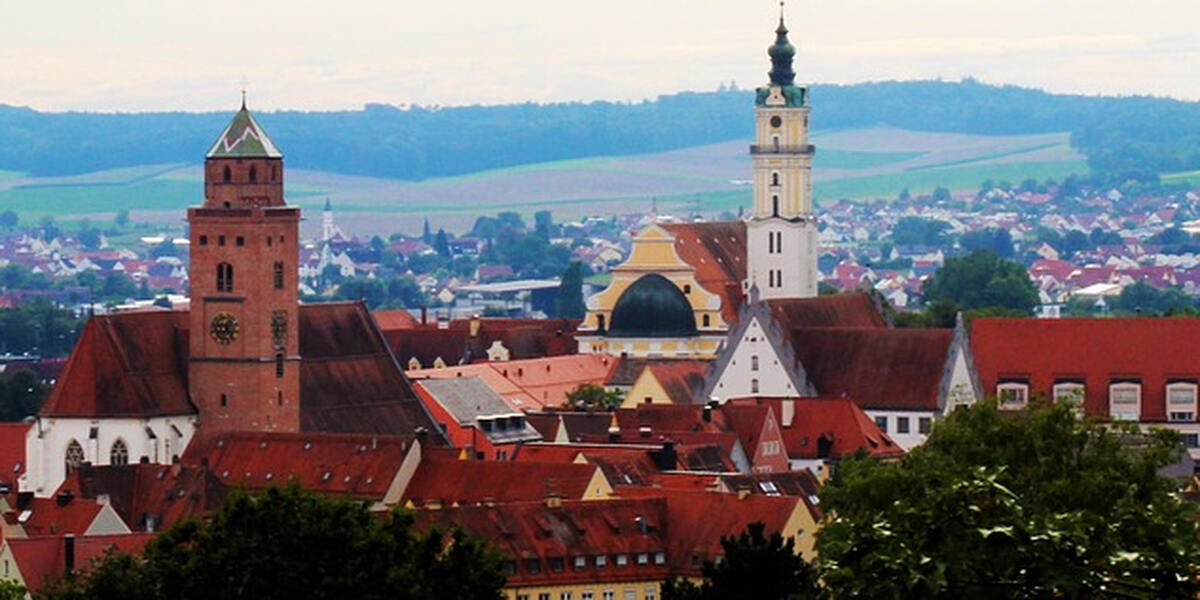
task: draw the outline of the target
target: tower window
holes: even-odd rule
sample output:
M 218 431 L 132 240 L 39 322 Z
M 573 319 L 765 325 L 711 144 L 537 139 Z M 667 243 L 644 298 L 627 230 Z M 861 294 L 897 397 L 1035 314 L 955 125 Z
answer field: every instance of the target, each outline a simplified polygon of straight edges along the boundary
M 226 394 L 222 394 L 221 393 L 219 402 L 221 407 L 226 407 L 227 405 L 227 396 Z
M 236 245 L 236 246 L 241 247 L 245 245 L 245 240 L 243 236 L 237 236 L 235 241 Z
M 774 172 L 773 174 L 772 172 L 772 183 L 771 185 L 775 186 L 779 186 L 780 184 L 780 179 L 779 174 L 778 172 Z
M 277 353 L 275 356 L 275 363 L 276 377 L 281 379 L 284 375 L 284 357 L 283 353 Z
M 284 289 L 284 264 L 280 261 L 276 261 L 273 267 L 274 289 Z
M 225 241 L 226 243 L 225 236 L 223 235 L 219 235 L 218 238 L 218 245 L 221 246 L 225 246 Z
M 232 264 L 223 262 L 218 264 L 217 269 L 217 291 L 227 293 L 232 292 L 234 283 L 234 273 Z
M 272 246 L 274 238 L 271 236 L 267 236 L 266 240 L 267 244 L 268 247 Z
M 231 181 L 232 174 L 230 166 L 225 166 L 223 170 L 223 181 L 227 183 Z
M 772 200 L 773 216 L 779 216 L 779 197 L 776 195 L 772 196 Z
M 773 115 L 770 119 L 770 123 L 771 127 L 775 128 L 779 128 L 782 123 L 782 118 L 778 115 Z
M 112 445 L 110 453 L 110 464 L 116 466 L 127 465 L 129 460 L 129 452 L 126 443 L 121 439 L 117 439 Z
M 273 181 L 277 181 L 278 179 L 278 169 L 277 165 L 272 165 L 271 172 L 271 180 Z
M 198 241 L 199 245 L 203 246 L 207 245 L 208 241 L 207 235 L 200 235 L 198 239 Z
M 277 391 L 277 406 L 282 406 L 283 404 L 283 400 L 282 391 L 278 390 Z
M 759 379 L 751 379 L 751 394 L 759 394 Z
M 257 182 L 257 171 L 255 165 L 251 165 L 249 169 L 249 182 Z
M 606 328 L 606 319 L 605 315 L 597 315 L 597 330 L 603 332 Z
M 751 371 L 759 371 L 759 357 L 756 355 L 751 355 Z

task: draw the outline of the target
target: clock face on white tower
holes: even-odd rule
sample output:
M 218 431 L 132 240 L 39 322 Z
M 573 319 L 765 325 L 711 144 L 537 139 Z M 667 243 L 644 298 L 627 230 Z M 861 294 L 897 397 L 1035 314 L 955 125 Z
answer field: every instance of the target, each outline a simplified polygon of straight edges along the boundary
M 756 288 L 760 299 L 817 296 L 817 223 L 813 210 L 811 171 L 814 148 L 808 140 L 808 89 L 795 84 L 791 62 L 796 50 L 788 41 L 786 28 L 781 17 L 775 42 L 768 50 L 772 63 L 769 83 L 757 90 L 755 111 L 756 139 L 750 150 L 754 167 L 754 205 L 747 226 L 747 244 L 748 268 L 746 289 Z

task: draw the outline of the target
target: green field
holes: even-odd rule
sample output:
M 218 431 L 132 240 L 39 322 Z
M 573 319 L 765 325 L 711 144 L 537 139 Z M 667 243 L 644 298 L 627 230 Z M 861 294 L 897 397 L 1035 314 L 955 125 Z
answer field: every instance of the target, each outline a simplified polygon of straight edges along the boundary
M 647 155 L 595 157 L 539 163 L 419 182 L 359 177 L 291 168 L 288 173 L 288 200 L 304 209 L 311 219 L 327 197 L 333 201 L 339 222 L 347 232 L 368 234 L 418 230 L 425 217 L 453 231 L 468 227 L 474 216 L 512 209 L 526 215 L 548 208 L 560 219 L 644 212 L 656 198 L 661 212 L 734 212 L 750 203 L 751 162 L 744 139 Z M 815 194 L 819 203 L 841 199 L 895 198 L 904 188 L 915 194 L 927 193 L 940 185 L 954 190 L 975 190 L 984 179 L 1011 180 L 1058 178 L 1088 171 L 1084 160 L 1070 148 L 1066 133 L 1013 136 L 987 136 L 876 128 L 817 132 L 811 137 L 818 149 L 814 161 Z M 19 173 L 0 171 L 0 210 L 14 209 L 26 223 L 50 216 L 64 222 L 86 218 L 101 224 L 121 210 L 128 210 L 134 221 L 177 229 L 185 207 L 196 203 L 202 195 L 200 166 L 196 165 L 149 165 L 62 178 L 26 179 Z M 1168 177 L 1200 179 L 1199 173 L 1183 173 Z

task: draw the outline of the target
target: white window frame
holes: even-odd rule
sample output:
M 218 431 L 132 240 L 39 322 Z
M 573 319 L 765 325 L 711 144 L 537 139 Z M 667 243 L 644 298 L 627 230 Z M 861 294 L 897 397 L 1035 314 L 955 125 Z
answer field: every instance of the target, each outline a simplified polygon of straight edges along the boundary
M 1121 381 L 1109 383 L 1109 411 L 1110 417 L 1114 420 L 1136 421 L 1140 420 L 1141 413 L 1142 387 L 1140 383 L 1136 382 Z M 1129 403 L 1123 410 L 1117 410 L 1117 406 L 1115 394 L 1133 391 L 1135 395 L 1135 399 L 1132 410 L 1128 409 Z
M 1196 422 L 1198 387 L 1196 383 L 1188 382 L 1174 382 L 1166 385 L 1165 391 L 1166 409 L 1169 422 Z M 1190 393 L 1191 401 L 1178 403 L 1173 401 L 1172 396 L 1176 392 Z
M 1086 389 L 1085 384 L 1074 381 L 1056 382 L 1052 389 L 1053 400 L 1055 404 L 1069 404 L 1077 417 L 1081 417 L 1084 413 L 1084 407 L 1086 399 Z
M 1029 401 L 1030 387 L 1028 383 L 1020 382 L 1006 382 L 997 384 L 997 389 L 996 396 L 1000 409 L 1016 410 L 1023 409 L 1027 406 Z M 1015 400 L 1011 402 L 1006 400 L 1005 397 L 1009 393 L 1015 394 Z

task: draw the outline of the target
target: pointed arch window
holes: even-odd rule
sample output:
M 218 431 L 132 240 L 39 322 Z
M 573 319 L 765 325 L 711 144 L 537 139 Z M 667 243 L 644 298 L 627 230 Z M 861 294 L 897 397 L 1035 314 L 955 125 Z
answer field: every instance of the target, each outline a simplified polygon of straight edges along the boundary
M 110 451 L 110 464 L 115 466 L 126 465 L 129 463 L 129 450 L 123 439 L 117 439 L 113 444 Z
M 72 471 L 82 465 L 85 460 L 84 450 L 80 443 L 76 440 L 72 438 L 66 449 L 64 461 L 67 475 L 69 475 Z
M 249 169 L 249 181 L 253 183 L 253 182 L 257 182 L 257 170 L 255 165 L 251 165 Z
M 217 265 L 217 292 L 229 293 L 233 291 L 234 287 L 234 272 L 233 267 L 230 263 L 222 262 Z

